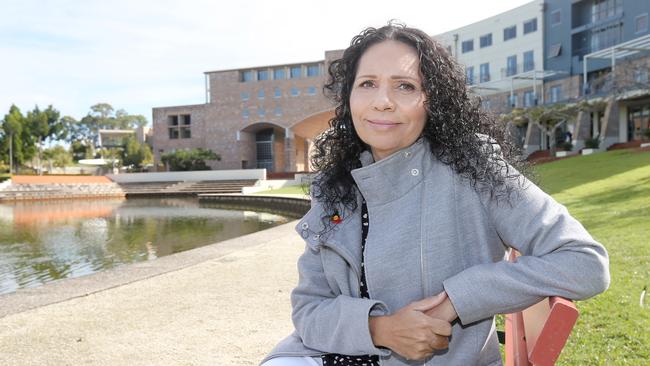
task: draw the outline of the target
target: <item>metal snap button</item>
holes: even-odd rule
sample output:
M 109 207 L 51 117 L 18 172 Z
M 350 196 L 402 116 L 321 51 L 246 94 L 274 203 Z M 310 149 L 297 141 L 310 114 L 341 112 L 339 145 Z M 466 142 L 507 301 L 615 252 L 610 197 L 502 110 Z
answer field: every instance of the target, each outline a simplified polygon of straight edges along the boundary
M 419 170 L 417 169 L 412 169 L 411 172 L 412 175 L 415 176 L 419 175 Z
M 406 151 L 405 153 L 404 151 L 404 155 L 406 158 L 410 157 L 411 153 L 410 151 Z
M 309 228 L 309 226 L 307 222 L 303 222 L 301 226 L 303 230 L 305 230 Z

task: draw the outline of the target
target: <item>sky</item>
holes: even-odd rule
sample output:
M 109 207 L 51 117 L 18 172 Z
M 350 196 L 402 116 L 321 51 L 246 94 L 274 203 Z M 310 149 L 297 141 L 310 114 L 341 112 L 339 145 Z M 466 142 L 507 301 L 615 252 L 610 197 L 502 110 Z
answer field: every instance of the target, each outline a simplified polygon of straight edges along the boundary
M 0 120 L 14 103 L 25 113 L 36 105 L 43 108 L 51 104 L 64 115 L 80 119 L 90 111 L 90 106 L 99 103 L 108 103 L 131 114 L 142 114 L 151 123 L 152 107 L 205 103 L 204 71 L 323 60 L 325 50 L 344 49 L 352 37 L 368 26 L 380 27 L 393 18 L 433 35 L 450 31 L 530 2 L 526 0 L 455 0 L 451 1 L 431 0 L 412 1 L 408 0 L 277 0 L 271 1 L 173 0 L 0 0 Z

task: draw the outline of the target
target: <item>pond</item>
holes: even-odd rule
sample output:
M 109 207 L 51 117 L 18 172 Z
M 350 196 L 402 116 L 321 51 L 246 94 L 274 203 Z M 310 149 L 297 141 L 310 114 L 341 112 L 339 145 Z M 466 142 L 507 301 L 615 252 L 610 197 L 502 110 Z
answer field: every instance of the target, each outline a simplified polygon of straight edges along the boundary
M 18 289 L 38 286 L 59 279 L 77 277 L 135 262 L 145 261 L 233 238 L 288 222 L 290 218 L 267 213 L 226 210 L 208 207 L 191 198 L 138 198 L 134 199 L 115 199 L 23 202 L 0 204 L 0 294 L 13 292 Z

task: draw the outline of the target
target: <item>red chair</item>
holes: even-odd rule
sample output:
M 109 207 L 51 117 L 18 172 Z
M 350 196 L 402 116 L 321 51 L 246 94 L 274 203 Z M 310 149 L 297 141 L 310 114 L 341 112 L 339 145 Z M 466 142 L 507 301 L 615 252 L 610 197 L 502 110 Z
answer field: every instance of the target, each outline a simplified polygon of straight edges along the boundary
M 578 311 L 573 302 L 562 297 L 550 297 L 520 312 L 506 315 L 505 320 L 505 342 L 506 366 L 539 366 L 554 365 L 558 358 L 566 342 L 579 315 Z M 510 258 L 511 262 L 515 260 L 516 255 L 513 250 Z

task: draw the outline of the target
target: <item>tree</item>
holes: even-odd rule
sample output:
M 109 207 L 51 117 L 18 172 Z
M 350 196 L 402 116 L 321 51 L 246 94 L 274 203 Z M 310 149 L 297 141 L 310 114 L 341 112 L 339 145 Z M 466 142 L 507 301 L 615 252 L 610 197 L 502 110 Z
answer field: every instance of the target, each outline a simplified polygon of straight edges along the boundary
M 99 103 L 90 107 L 91 112 L 78 121 L 71 117 L 64 117 L 69 134 L 68 136 L 70 144 L 74 141 L 79 141 L 84 145 L 94 152 L 99 146 L 99 130 L 104 129 L 134 129 L 147 124 L 146 118 L 141 115 L 130 115 L 122 109 L 115 112 L 112 106 L 107 103 Z
M 547 137 L 550 144 L 551 153 L 554 154 L 556 149 L 556 135 L 559 128 L 576 118 L 578 112 L 582 106 L 575 104 L 556 104 L 549 106 L 538 106 L 527 108 L 514 108 L 510 114 L 501 115 L 501 119 L 507 123 L 511 123 L 517 126 L 529 123 L 537 125 L 540 129 Z
M 122 153 L 122 162 L 124 166 L 131 167 L 137 170 L 140 170 L 144 164 L 151 163 L 153 160 L 153 155 L 150 148 L 148 144 L 145 143 L 141 144 L 131 135 L 126 141 L 125 147 Z
M 10 167 L 10 171 L 13 171 L 13 167 L 16 162 L 21 163 L 24 159 L 24 155 L 23 146 L 21 141 L 23 126 L 23 122 L 24 118 L 18 106 L 12 105 L 8 114 L 4 116 L 2 127 L 3 134 L 1 143 L 3 155 L 7 152 L 7 160 Z
M 208 149 L 198 148 L 197 149 L 185 150 L 179 150 L 166 153 L 161 156 L 161 161 L 168 166 L 171 171 L 211 170 L 211 168 L 204 162 L 207 160 L 221 160 L 221 156 Z
M 49 139 L 58 140 L 64 138 L 67 134 L 64 123 L 61 122 L 60 117 L 60 113 L 50 105 L 46 110 L 42 111 L 36 105 L 33 111 L 28 112 L 26 119 L 31 136 L 33 136 L 37 145 L 38 151 L 38 169 L 40 175 L 42 172 L 41 159 L 42 145 L 45 140 Z
M 65 169 L 65 167 L 71 165 L 73 161 L 72 158 L 72 154 L 61 145 L 56 145 L 56 146 L 43 150 L 43 159 L 50 162 L 50 166 L 53 166 Z

